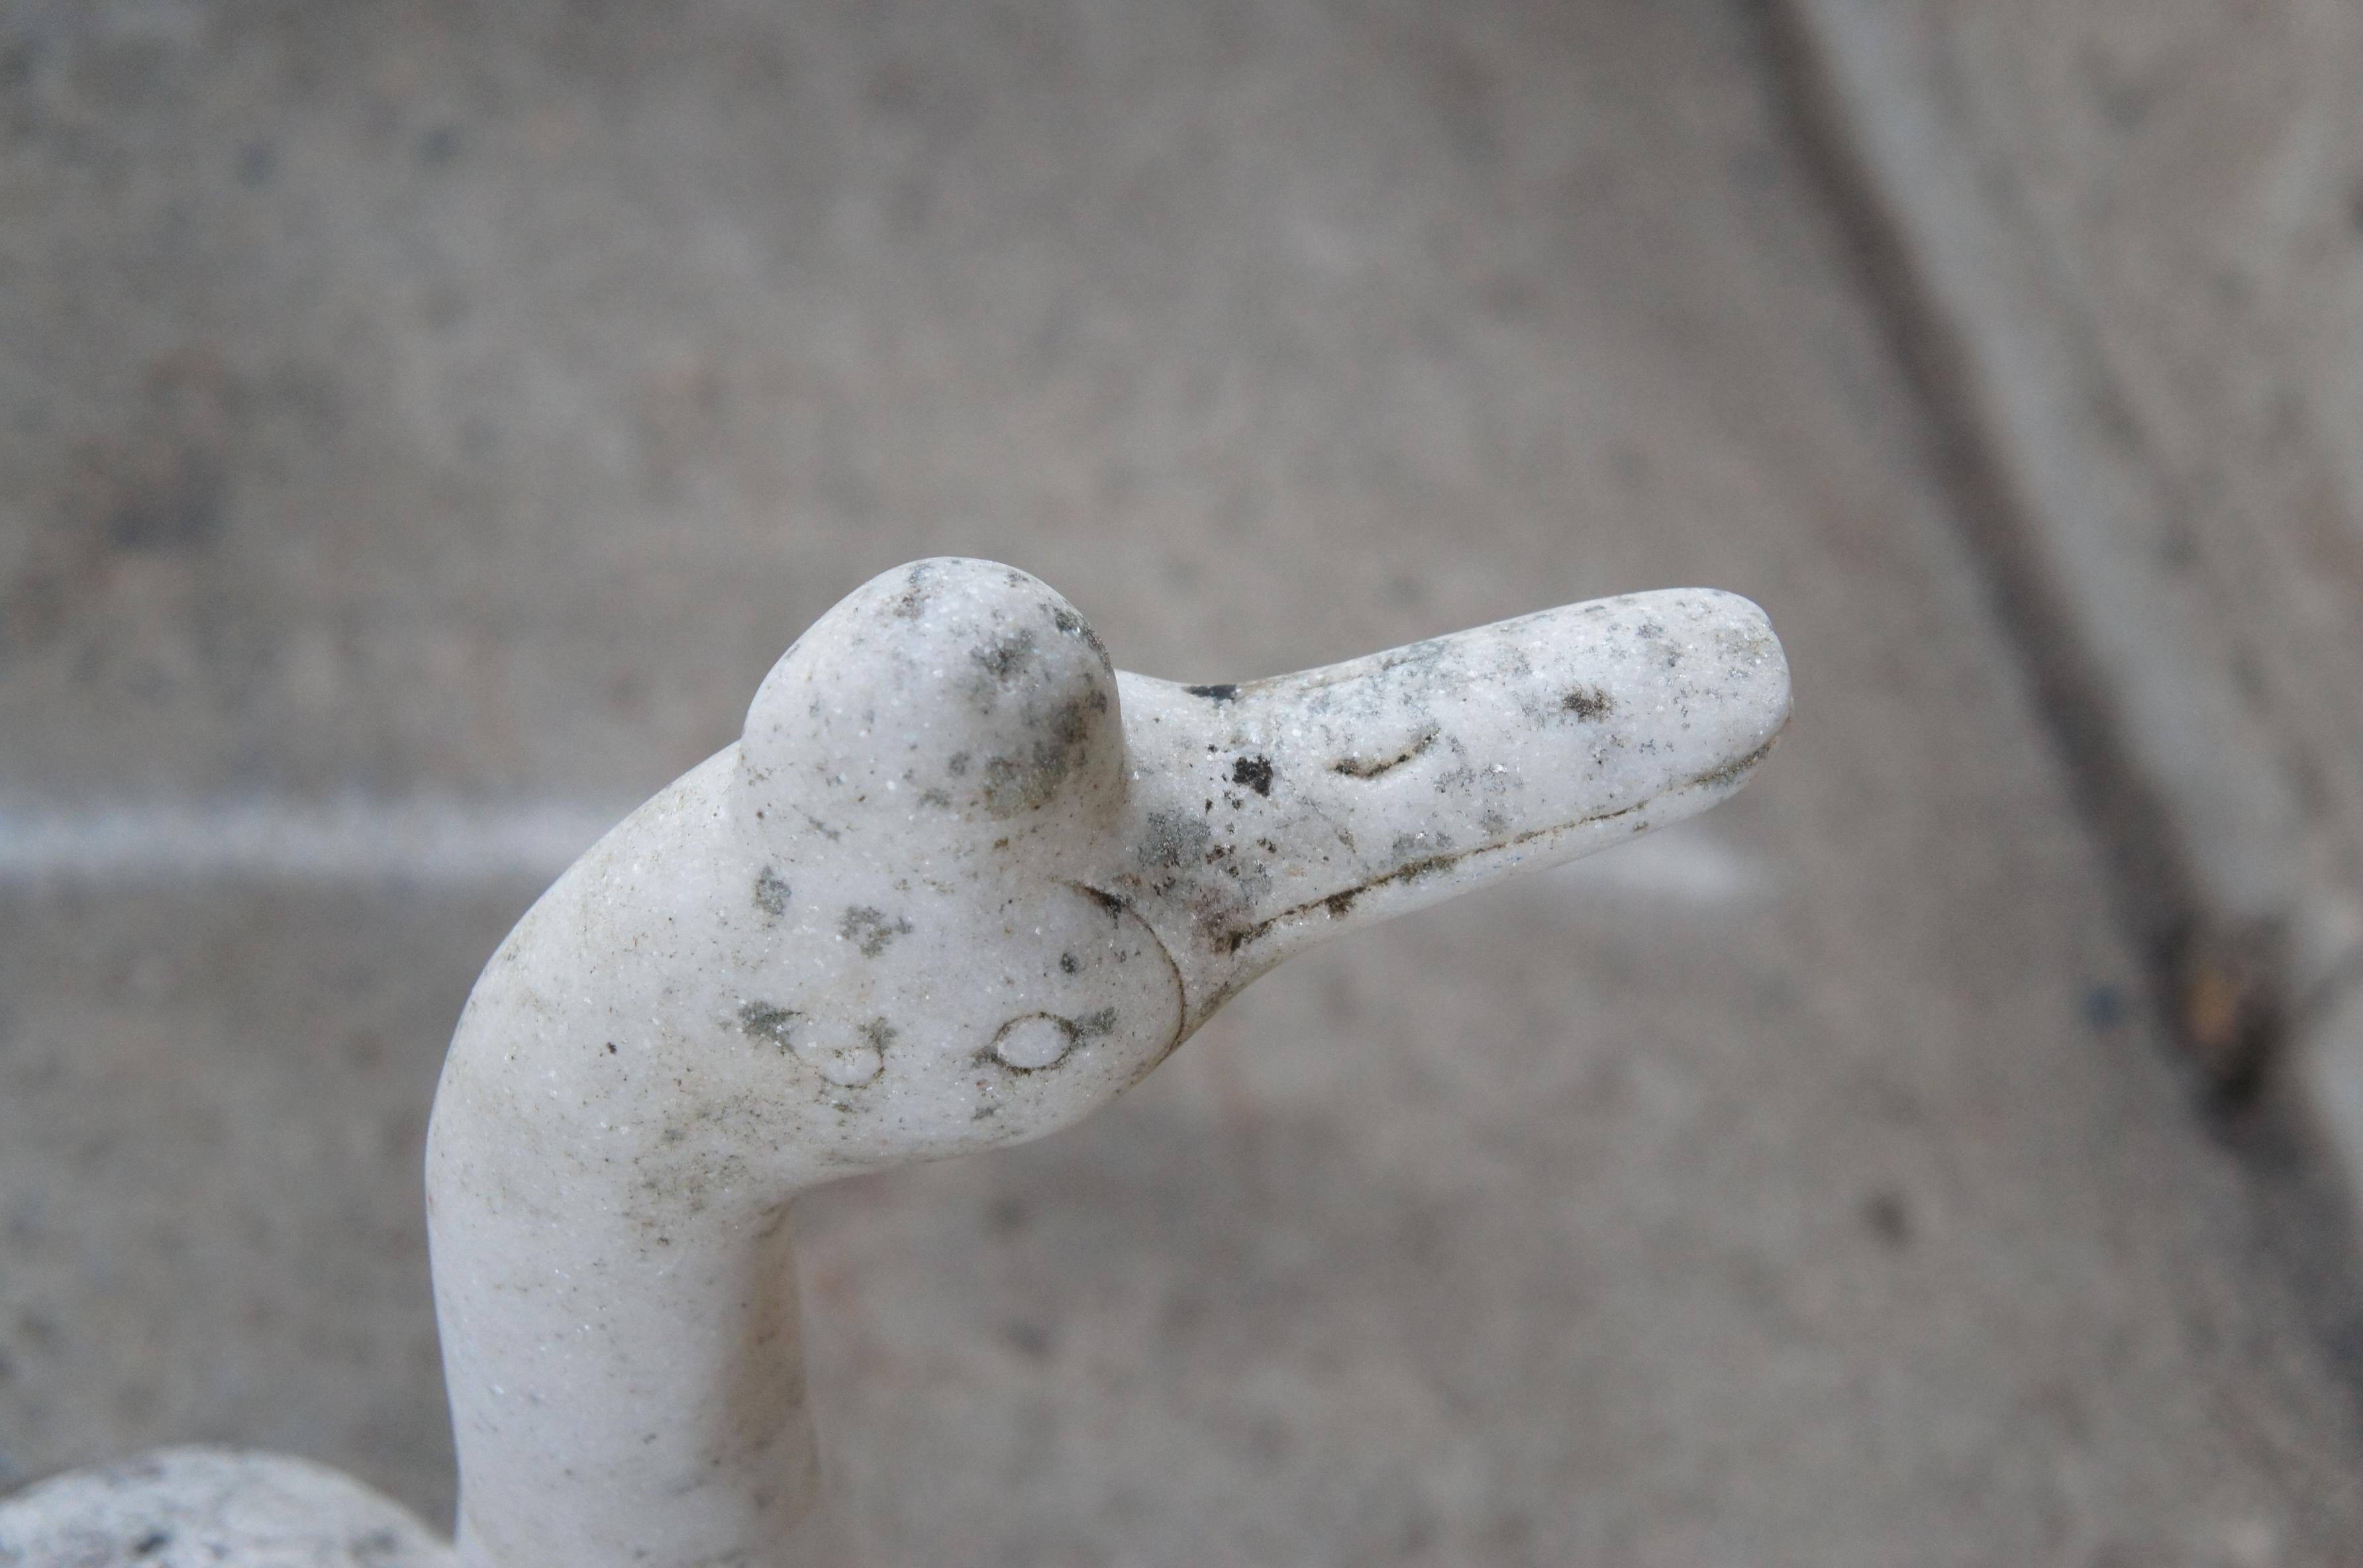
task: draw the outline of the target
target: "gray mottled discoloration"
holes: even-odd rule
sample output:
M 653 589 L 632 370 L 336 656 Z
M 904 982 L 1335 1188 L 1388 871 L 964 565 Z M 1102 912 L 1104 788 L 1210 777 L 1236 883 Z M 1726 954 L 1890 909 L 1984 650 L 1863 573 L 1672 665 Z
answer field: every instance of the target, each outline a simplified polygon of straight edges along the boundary
M 1404 911 L 1518 866 L 1552 863 L 1699 810 L 1737 787 L 1761 760 L 1787 712 L 1787 669 L 1777 643 L 1753 605 L 1708 591 L 1672 591 L 1552 611 L 1319 670 L 1237 685 L 1211 705 L 1204 691 L 1126 674 L 1120 691 L 1138 786 L 1131 806 L 1136 863 L 1115 882 L 1168 942 L 1184 976 L 1193 1025 L 1250 977 L 1339 925 Z M 1247 788 L 1269 767 L 1273 789 Z M 1238 758 L 1259 759 L 1243 781 Z M 1191 811 L 1211 798 L 1225 810 Z
M 1579 686 L 1564 693 L 1560 704 L 1562 712 L 1574 715 L 1577 719 L 1595 721 L 1605 719 L 1614 710 L 1614 699 L 1606 691 L 1596 686 Z
M 780 1415 L 760 1451 L 699 1417 L 693 1389 L 745 1383 L 753 1329 L 716 1311 L 702 1281 L 743 1277 L 749 1248 L 794 1191 L 843 1172 L 1038 1137 L 1137 1082 L 1237 987 L 1307 943 L 1513 869 L 1559 861 L 1712 804 L 1757 765 L 1786 714 L 1786 667 L 1759 612 L 1728 595 L 1681 591 L 1557 611 L 1289 678 L 1190 689 L 1116 672 L 1080 613 L 1030 577 L 982 563 L 941 560 L 882 577 L 830 613 L 779 663 L 754 701 L 742 741 L 647 806 L 561 879 L 478 988 L 446 1071 L 430 1158 L 438 1282 L 468 1502 L 461 1549 L 473 1562 L 614 1561 L 614 1542 L 652 1530 L 676 1553 L 789 1562 L 801 1531 L 821 1530 L 809 1430 Z M 646 1021 L 659 1044 L 645 1069 L 589 1075 L 561 1043 L 617 1018 Z M 767 867 L 798 896 L 753 929 L 716 919 L 708 888 Z M 650 1444 L 613 1419 L 626 1387 L 686 1412 Z M 616 1270 L 657 1269 L 644 1295 L 622 1299 L 605 1281 Z M 586 995 L 582 955 L 609 955 Z M 511 1417 L 521 1390 L 540 1402 L 530 1423 Z
M 1525 867 L 1549 866 L 1702 809 L 1737 789 L 1787 716 L 1786 665 L 1759 611 L 1728 595 L 1685 590 L 1558 610 L 1291 677 L 1193 688 L 1117 672 L 1081 614 L 1039 581 L 991 563 L 941 559 L 891 572 L 853 593 L 801 637 L 761 683 L 738 743 L 675 782 L 588 852 L 523 919 L 471 995 L 446 1064 L 428 1140 L 431 1247 L 463 1487 L 457 1559 L 466 1564 L 804 1563 L 838 1559 L 797 1356 L 785 1214 L 793 1194 L 842 1174 L 1017 1143 L 1071 1124 L 1138 1081 L 1240 985 L 1309 943 Z
M 750 1000 L 740 1008 L 738 1016 L 742 1028 L 750 1037 L 769 1043 L 784 1052 L 792 1049 L 795 1012 L 767 1002 Z
M 1137 856 L 1141 865 L 1152 871 L 1182 867 L 1200 857 L 1213 838 L 1213 829 L 1201 815 L 1183 809 L 1166 809 L 1147 813 Z
M 758 910 L 774 920 L 785 915 L 792 892 L 791 885 L 772 867 L 765 867 L 756 877 L 753 892 L 753 901 Z
M 846 911 L 838 931 L 840 938 L 854 943 L 865 957 L 877 958 L 898 937 L 909 934 L 914 928 L 906 918 L 888 916 L 875 907 L 853 906 Z
M 453 1552 L 411 1514 L 330 1469 L 294 1458 L 207 1448 L 165 1450 L 54 1479 L 0 1504 L 0 1568 L 449 1568 Z

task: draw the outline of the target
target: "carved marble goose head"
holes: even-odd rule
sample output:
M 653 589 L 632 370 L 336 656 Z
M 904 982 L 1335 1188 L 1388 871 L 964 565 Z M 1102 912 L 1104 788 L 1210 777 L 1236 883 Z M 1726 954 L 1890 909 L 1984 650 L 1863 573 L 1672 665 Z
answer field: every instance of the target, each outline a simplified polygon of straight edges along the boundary
M 1245 684 L 1186 687 L 1117 671 L 1082 615 L 1039 580 L 985 561 L 938 558 L 885 573 L 833 608 L 781 658 L 753 700 L 741 739 L 637 811 L 559 879 L 493 956 L 464 1012 L 438 1090 L 427 1160 L 431 1248 L 462 1482 L 455 1557 L 465 1564 L 812 1564 L 842 1557 L 804 1400 L 786 1216 L 793 1195 L 842 1174 L 1015 1143 L 1073 1123 L 1138 1081 L 1248 980 L 1311 944 L 1513 872 L 1558 864 L 1703 810 L 1737 790 L 1768 753 L 1789 712 L 1786 662 L 1760 610 L 1731 594 L 1683 589 L 1558 609 L 1325 668 Z M 245 1465 L 256 1486 L 351 1485 L 295 1463 L 180 1452 L 136 1485 L 74 1476 L 0 1509 L 0 1559 L 48 1509 L 146 1518 L 172 1504 L 174 1466 Z M 405 1550 L 441 1553 L 421 1531 Z

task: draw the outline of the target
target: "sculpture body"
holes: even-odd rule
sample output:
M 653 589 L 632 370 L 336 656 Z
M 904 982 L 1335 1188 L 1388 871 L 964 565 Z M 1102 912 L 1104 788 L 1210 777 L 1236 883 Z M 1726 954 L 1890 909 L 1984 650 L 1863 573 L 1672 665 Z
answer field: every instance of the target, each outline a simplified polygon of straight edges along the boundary
M 938 559 L 888 572 L 838 604 L 782 657 L 754 699 L 743 736 L 619 824 L 554 885 L 493 957 L 465 1010 L 438 1090 L 427 1157 L 430 1242 L 462 1480 L 455 1558 L 472 1564 L 815 1564 L 842 1557 L 804 1398 L 787 1219 L 795 1194 L 845 1173 L 1019 1143 L 1077 1121 L 1137 1081 L 1248 980 L 1310 944 L 1518 869 L 1556 864 L 1701 810 L 1736 790 L 1768 752 L 1789 711 L 1786 663 L 1759 610 L 1727 594 L 1680 590 L 1560 609 L 1330 668 L 1246 685 L 1187 688 L 1116 671 L 1080 613 L 1036 579 L 987 562 Z M 93 1481 L 72 1476 L 0 1507 L 0 1564 L 55 1562 L 71 1489 Z M 269 1465 L 180 1452 L 165 1464 Z M 128 1518 L 138 1485 L 105 1494 Z

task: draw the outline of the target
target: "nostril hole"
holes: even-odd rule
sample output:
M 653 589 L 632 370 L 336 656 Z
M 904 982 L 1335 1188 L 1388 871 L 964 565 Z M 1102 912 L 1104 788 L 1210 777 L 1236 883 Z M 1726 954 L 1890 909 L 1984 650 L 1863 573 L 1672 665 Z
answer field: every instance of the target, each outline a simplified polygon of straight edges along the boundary
M 1008 1066 L 1025 1072 L 1055 1066 L 1071 1048 L 1078 1035 L 1074 1025 L 1067 1020 L 1046 1014 L 1033 1014 L 1012 1020 L 1004 1025 L 993 1043 L 993 1054 Z
M 1332 764 L 1331 771 L 1342 776 L 1363 779 L 1377 778 L 1418 758 L 1434 746 L 1439 737 L 1438 730 L 1429 729 L 1399 749 L 1382 754 L 1355 754 L 1340 758 Z

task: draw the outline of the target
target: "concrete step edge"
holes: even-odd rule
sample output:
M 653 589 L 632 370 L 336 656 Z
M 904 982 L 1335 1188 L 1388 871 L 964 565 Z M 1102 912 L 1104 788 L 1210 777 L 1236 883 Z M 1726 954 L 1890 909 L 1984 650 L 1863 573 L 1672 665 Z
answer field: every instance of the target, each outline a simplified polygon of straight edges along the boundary
M 2199 1064 L 2222 1085 L 2282 1070 L 2338 1170 L 2355 1212 L 2363 1215 L 2363 892 L 2334 873 L 2335 822 L 2309 810 L 2289 759 L 2305 754 L 2306 737 L 2244 695 L 2233 632 L 2202 575 L 2171 569 L 2157 542 L 2172 519 L 2166 477 L 2127 432 L 2126 401 L 2097 338 L 2025 209 L 2007 163 L 1983 153 L 1925 11 L 1880 0 L 1778 0 L 1771 17 L 1798 111 L 1936 425 L 1937 448 L 2013 630 L 2027 646 L 2034 683 L 2125 883 L 2127 912 Z

